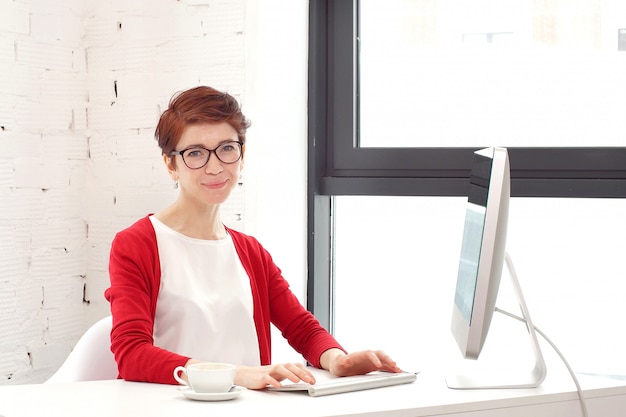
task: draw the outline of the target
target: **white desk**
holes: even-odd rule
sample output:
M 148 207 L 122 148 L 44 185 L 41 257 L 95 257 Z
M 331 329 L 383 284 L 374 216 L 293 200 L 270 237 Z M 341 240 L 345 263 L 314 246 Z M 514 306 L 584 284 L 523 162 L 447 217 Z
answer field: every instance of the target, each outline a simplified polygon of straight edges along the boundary
M 415 383 L 364 391 L 313 398 L 303 394 L 246 390 L 235 400 L 220 402 L 202 402 L 185 399 L 176 386 L 128 382 L 120 380 L 57 384 L 0 386 L 0 415 L 6 417 L 35 417 L 58 416 L 68 417 L 185 416 L 250 416 L 261 417 L 300 416 L 309 417 L 332 416 L 374 416 L 383 417 L 434 416 L 510 417 L 533 416 L 559 416 L 576 417 L 582 414 L 574 384 L 567 378 L 548 377 L 540 388 L 527 390 L 497 390 L 455 391 L 447 388 L 443 377 L 420 373 Z M 584 390 L 590 417 L 624 417 L 626 413 L 626 381 L 580 376 L 580 382 Z

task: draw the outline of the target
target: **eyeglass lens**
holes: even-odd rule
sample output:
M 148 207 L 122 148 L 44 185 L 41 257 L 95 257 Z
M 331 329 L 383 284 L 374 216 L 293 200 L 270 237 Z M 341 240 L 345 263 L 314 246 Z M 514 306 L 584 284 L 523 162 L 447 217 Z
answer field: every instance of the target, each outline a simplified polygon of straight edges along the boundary
M 182 156 L 185 163 L 190 169 L 199 169 L 206 165 L 210 157 L 210 153 L 213 151 L 219 160 L 224 163 L 233 163 L 239 160 L 241 156 L 241 143 L 232 141 L 234 142 L 227 142 L 222 144 L 212 151 L 201 147 L 187 149 L 183 151 Z

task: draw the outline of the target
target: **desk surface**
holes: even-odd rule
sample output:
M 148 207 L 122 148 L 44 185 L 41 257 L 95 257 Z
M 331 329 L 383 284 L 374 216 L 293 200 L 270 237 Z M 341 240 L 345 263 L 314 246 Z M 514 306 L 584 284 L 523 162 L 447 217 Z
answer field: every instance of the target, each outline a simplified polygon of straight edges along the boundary
M 223 402 L 205 402 L 186 399 L 177 386 L 129 382 L 121 380 L 50 384 L 0 386 L 0 417 L 33 417 L 52 416 L 75 417 L 91 416 L 96 417 L 119 417 L 144 415 L 154 417 L 183 415 L 187 417 L 214 415 L 292 416 L 316 417 L 325 416 L 379 416 L 394 417 L 417 416 L 458 416 L 474 411 L 473 416 L 545 416 L 565 415 L 574 417 L 582 415 L 575 386 L 571 380 L 564 378 L 549 378 L 537 389 L 457 391 L 448 389 L 443 377 L 421 373 L 414 383 L 363 391 L 312 398 L 304 394 L 246 390 L 237 399 Z M 580 376 L 580 382 L 584 391 L 590 417 L 622 417 L 626 406 L 626 382 L 596 377 Z

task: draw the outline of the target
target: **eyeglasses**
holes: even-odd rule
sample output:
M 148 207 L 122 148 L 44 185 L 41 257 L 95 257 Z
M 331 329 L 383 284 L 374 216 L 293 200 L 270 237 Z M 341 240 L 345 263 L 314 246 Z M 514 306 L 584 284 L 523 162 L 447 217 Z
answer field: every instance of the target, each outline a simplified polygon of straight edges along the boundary
M 208 163 L 211 153 L 214 153 L 220 162 L 227 164 L 231 164 L 236 162 L 241 158 L 243 142 L 237 141 L 228 141 L 230 142 L 225 142 L 213 149 L 209 149 L 199 146 L 195 146 L 179 151 L 173 151 L 168 155 L 173 156 L 180 155 L 182 158 L 186 166 L 191 169 L 198 169 L 202 168 Z

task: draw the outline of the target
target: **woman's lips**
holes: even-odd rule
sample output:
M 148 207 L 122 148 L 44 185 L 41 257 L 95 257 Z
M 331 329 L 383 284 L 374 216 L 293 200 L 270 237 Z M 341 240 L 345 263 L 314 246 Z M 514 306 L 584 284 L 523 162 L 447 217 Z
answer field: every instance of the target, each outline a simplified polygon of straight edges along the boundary
M 218 181 L 206 183 L 203 183 L 204 186 L 209 189 L 218 189 L 222 188 L 227 184 L 227 180 L 222 180 L 224 181 Z

